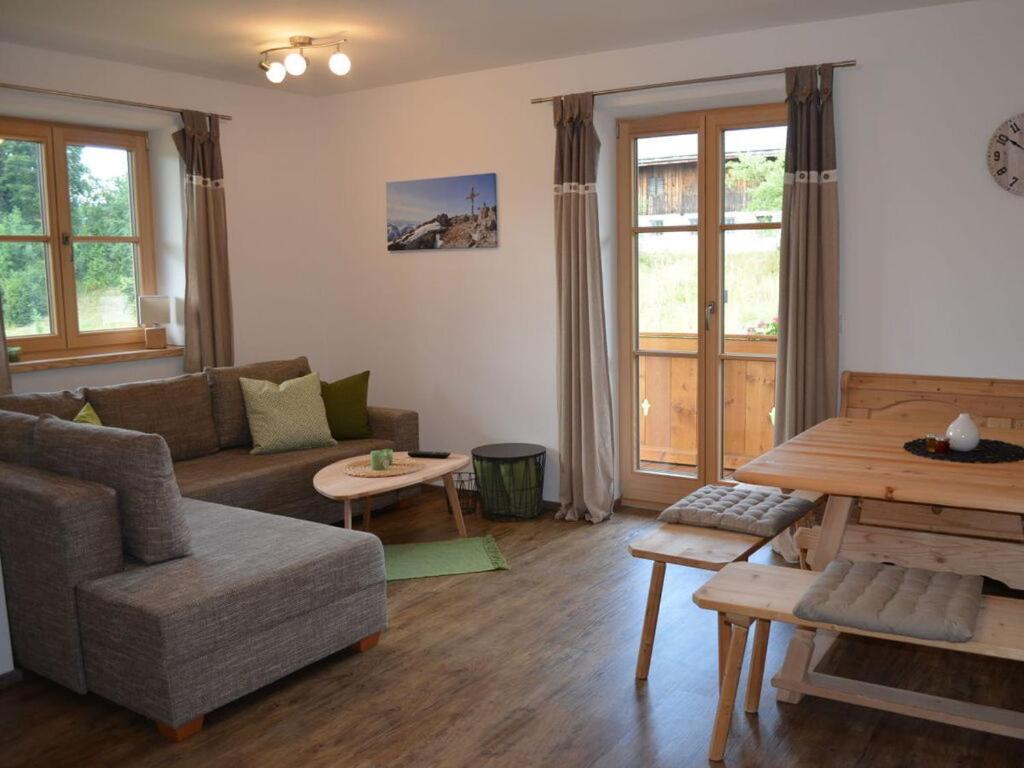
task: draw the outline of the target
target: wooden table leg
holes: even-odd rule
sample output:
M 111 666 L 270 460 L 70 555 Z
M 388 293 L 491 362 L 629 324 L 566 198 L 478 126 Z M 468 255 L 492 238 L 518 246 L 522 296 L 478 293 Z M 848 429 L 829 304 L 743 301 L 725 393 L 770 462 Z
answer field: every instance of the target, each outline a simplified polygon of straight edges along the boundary
M 802 700 L 804 694 L 781 687 L 788 680 L 802 680 L 805 676 L 809 667 L 814 648 L 814 630 L 808 629 L 797 629 L 790 641 L 785 659 L 779 674 L 772 679 L 772 683 L 777 689 L 776 697 L 779 702 L 796 704 Z
M 637 680 L 646 680 L 648 676 L 658 619 L 666 569 L 666 564 L 655 560 L 653 564 L 647 601 L 635 676 Z
M 458 532 L 461 537 L 466 537 L 467 533 L 461 507 L 459 500 L 457 491 L 453 477 L 451 473 L 443 475 L 443 480 L 448 499 L 456 525 Z
M 840 549 L 843 535 L 851 514 L 855 500 L 851 497 L 830 495 L 824 511 L 822 526 L 818 538 L 817 545 L 808 554 L 808 562 L 812 570 L 821 571 L 837 556 Z
M 371 527 L 373 504 L 373 497 L 372 496 L 365 498 L 365 504 L 363 514 L 364 531 L 369 532 Z
M 352 530 L 352 499 L 345 499 L 343 503 L 344 505 L 344 525 L 345 529 Z

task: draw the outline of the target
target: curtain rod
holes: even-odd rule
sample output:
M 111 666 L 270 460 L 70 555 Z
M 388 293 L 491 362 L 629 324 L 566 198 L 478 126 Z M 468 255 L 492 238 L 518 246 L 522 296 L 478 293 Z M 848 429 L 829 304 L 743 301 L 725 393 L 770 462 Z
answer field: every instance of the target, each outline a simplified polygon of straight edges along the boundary
M 606 89 L 592 92 L 594 96 L 606 95 L 670 87 L 691 85 L 773 75 L 784 74 L 786 70 L 785 67 L 765 70 L 725 75 L 713 76 L 666 82 Z M 834 68 L 856 67 L 857 60 L 845 60 L 831 63 Z M 536 104 L 554 101 L 557 96 L 532 98 L 530 104 Z
M 66 97 L 98 102 L 169 112 L 178 114 L 185 110 L 166 106 L 117 98 L 105 97 L 66 91 L 50 89 L 0 82 L 0 88 L 38 94 Z M 211 116 L 228 121 L 232 120 L 232 116 L 212 113 Z

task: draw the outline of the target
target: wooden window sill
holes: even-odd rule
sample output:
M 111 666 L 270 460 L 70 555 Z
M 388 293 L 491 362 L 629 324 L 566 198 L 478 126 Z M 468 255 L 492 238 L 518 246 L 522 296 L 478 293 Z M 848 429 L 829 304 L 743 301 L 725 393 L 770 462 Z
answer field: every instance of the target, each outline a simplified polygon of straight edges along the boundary
M 55 369 L 163 358 L 179 357 L 183 356 L 183 346 L 170 346 L 160 349 L 148 349 L 135 346 L 128 347 L 111 347 L 89 348 L 78 350 L 63 350 L 52 352 L 41 352 L 25 354 L 21 361 L 9 364 L 12 374 Z

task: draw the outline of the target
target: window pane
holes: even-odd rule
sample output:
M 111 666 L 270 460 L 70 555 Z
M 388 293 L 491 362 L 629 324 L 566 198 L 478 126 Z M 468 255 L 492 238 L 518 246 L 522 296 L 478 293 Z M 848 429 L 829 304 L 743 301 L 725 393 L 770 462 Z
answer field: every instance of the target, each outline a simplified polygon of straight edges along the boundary
M 724 359 L 722 363 L 722 465 L 725 475 L 772 448 L 773 443 L 776 360 L 752 360 Z
M 668 232 L 664 233 L 640 233 L 637 237 L 637 285 L 638 331 L 640 335 L 640 347 L 650 349 L 678 349 L 678 344 L 695 343 L 695 339 L 679 338 L 697 334 L 700 311 L 698 300 L 698 235 L 694 232 Z
M 728 230 L 723 233 L 723 328 L 726 338 L 736 336 L 776 337 L 778 332 L 780 229 L 761 230 Z
M 723 211 L 725 224 L 736 224 L 766 222 L 781 222 L 781 217 L 786 141 L 786 126 L 771 126 L 759 128 L 731 130 L 724 131 L 724 151 L 725 183 Z
M 640 354 L 638 362 L 637 401 L 636 423 L 638 429 L 639 469 L 645 471 L 686 475 L 693 475 L 697 462 L 699 364 L 696 357 L 675 357 Z
M 698 141 L 697 133 L 643 138 L 637 140 L 637 226 L 673 226 L 698 224 L 698 191 L 699 187 L 697 175 Z
M 117 148 L 77 145 L 68 145 L 67 150 L 68 175 L 73 234 L 81 236 L 133 236 L 135 232 L 133 213 L 129 151 Z
M 45 235 L 45 226 L 42 184 L 43 177 L 42 144 L 38 142 L 0 138 L 0 235 Z
M 135 246 L 130 243 L 79 243 L 74 244 L 74 256 L 79 330 L 83 332 L 138 327 L 137 305 L 137 288 Z
M 46 243 L 0 242 L 0 289 L 3 293 L 3 310 L 6 332 L 9 339 L 17 337 L 47 335 L 53 332 L 51 318 L 48 247 Z

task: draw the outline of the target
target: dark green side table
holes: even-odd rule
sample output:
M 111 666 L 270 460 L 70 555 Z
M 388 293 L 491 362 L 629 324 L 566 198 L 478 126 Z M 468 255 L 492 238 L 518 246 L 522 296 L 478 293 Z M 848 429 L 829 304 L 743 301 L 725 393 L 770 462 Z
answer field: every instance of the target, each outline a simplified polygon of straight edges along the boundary
M 473 449 L 472 454 L 477 486 L 483 505 L 483 515 L 491 519 L 526 519 L 538 517 L 543 511 L 543 491 L 546 450 L 544 446 L 534 444 L 514 443 L 502 443 L 482 446 Z

